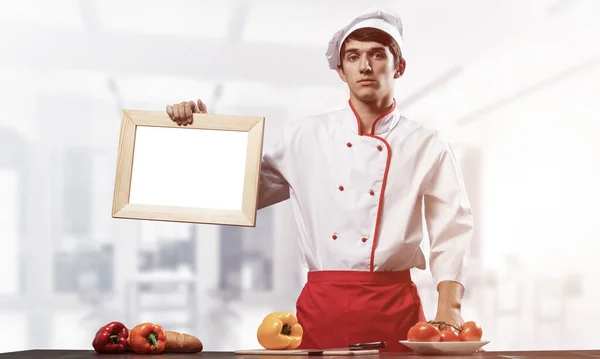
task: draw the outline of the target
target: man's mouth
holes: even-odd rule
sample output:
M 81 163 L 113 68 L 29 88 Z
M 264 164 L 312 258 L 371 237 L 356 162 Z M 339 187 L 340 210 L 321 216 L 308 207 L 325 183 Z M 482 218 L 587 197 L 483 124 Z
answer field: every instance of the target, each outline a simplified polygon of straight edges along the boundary
M 369 79 L 362 79 L 364 80 L 359 80 L 358 83 L 359 84 L 367 85 L 372 84 L 376 83 L 375 82 L 375 80 Z

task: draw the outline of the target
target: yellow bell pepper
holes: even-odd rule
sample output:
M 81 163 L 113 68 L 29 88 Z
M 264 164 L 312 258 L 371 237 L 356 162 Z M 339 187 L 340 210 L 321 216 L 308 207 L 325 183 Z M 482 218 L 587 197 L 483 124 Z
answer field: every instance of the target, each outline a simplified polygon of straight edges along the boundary
M 275 312 L 267 315 L 257 330 L 257 338 L 260 344 L 266 349 L 273 350 L 296 349 L 302 342 L 303 329 L 296 317 L 293 313 L 285 312 Z

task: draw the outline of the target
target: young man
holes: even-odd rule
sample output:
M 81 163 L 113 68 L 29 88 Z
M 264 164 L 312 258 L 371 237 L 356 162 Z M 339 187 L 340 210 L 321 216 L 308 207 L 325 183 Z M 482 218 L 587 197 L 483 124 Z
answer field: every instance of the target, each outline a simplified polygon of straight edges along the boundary
M 406 339 L 408 328 L 425 319 L 418 291 L 410 276 L 410 268 L 425 269 L 425 258 L 419 246 L 423 238 L 421 217 L 423 206 L 431 245 L 430 267 L 439 295 L 436 318 L 458 326 L 462 325 L 461 306 L 465 268 L 473 231 L 472 214 L 460 171 L 451 149 L 437 131 L 429 129 L 402 116 L 396 107 L 394 96 L 395 81 L 404 74 L 406 63 L 402 51 L 403 29 L 400 18 L 384 10 L 373 10 L 356 18 L 333 36 L 327 54 L 330 68 L 336 70 L 349 89 L 350 97 L 346 108 L 286 123 L 279 145 L 264 153 L 261 169 L 259 208 L 290 199 L 300 235 L 299 245 L 304 263 L 309 269 L 307 282 L 297 302 L 297 315 L 304 328 L 303 349 L 337 348 L 360 342 L 386 341 L 388 351 L 409 351 L 397 341 Z M 179 124 L 191 123 L 193 112 L 207 113 L 206 106 L 199 100 L 166 107 L 168 114 Z

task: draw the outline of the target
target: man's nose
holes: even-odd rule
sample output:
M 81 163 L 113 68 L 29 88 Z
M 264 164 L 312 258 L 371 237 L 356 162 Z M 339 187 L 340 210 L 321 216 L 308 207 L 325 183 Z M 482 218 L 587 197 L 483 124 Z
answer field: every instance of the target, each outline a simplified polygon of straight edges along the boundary
M 360 72 L 363 73 L 370 72 L 372 69 L 368 58 L 367 57 L 363 57 L 361 60 L 360 67 Z

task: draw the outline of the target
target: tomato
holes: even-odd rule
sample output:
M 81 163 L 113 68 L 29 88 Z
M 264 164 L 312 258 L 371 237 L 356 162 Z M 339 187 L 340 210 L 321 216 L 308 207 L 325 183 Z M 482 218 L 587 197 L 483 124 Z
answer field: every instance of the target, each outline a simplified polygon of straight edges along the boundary
M 424 322 L 419 322 L 409 330 L 409 334 L 412 336 L 412 340 L 409 341 L 420 342 L 439 342 L 441 338 L 441 333 L 438 328 L 437 328 L 432 324 Z
M 482 328 L 472 321 L 464 323 L 461 329 L 461 333 L 459 335 L 460 341 L 480 341 L 482 337 Z
M 407 334 L 407 340 L 410 341 L 414 342 L 415 341 L 414 336 L 414 328 L 415 328 L 414 326 L 410 328 Z
M 451 342 L 460 341 L 459 336 L 455 330 L 453 329 L 451 330 L 442 330 L 441 332 L 441 336 L 440 341 L 443 342 Z

